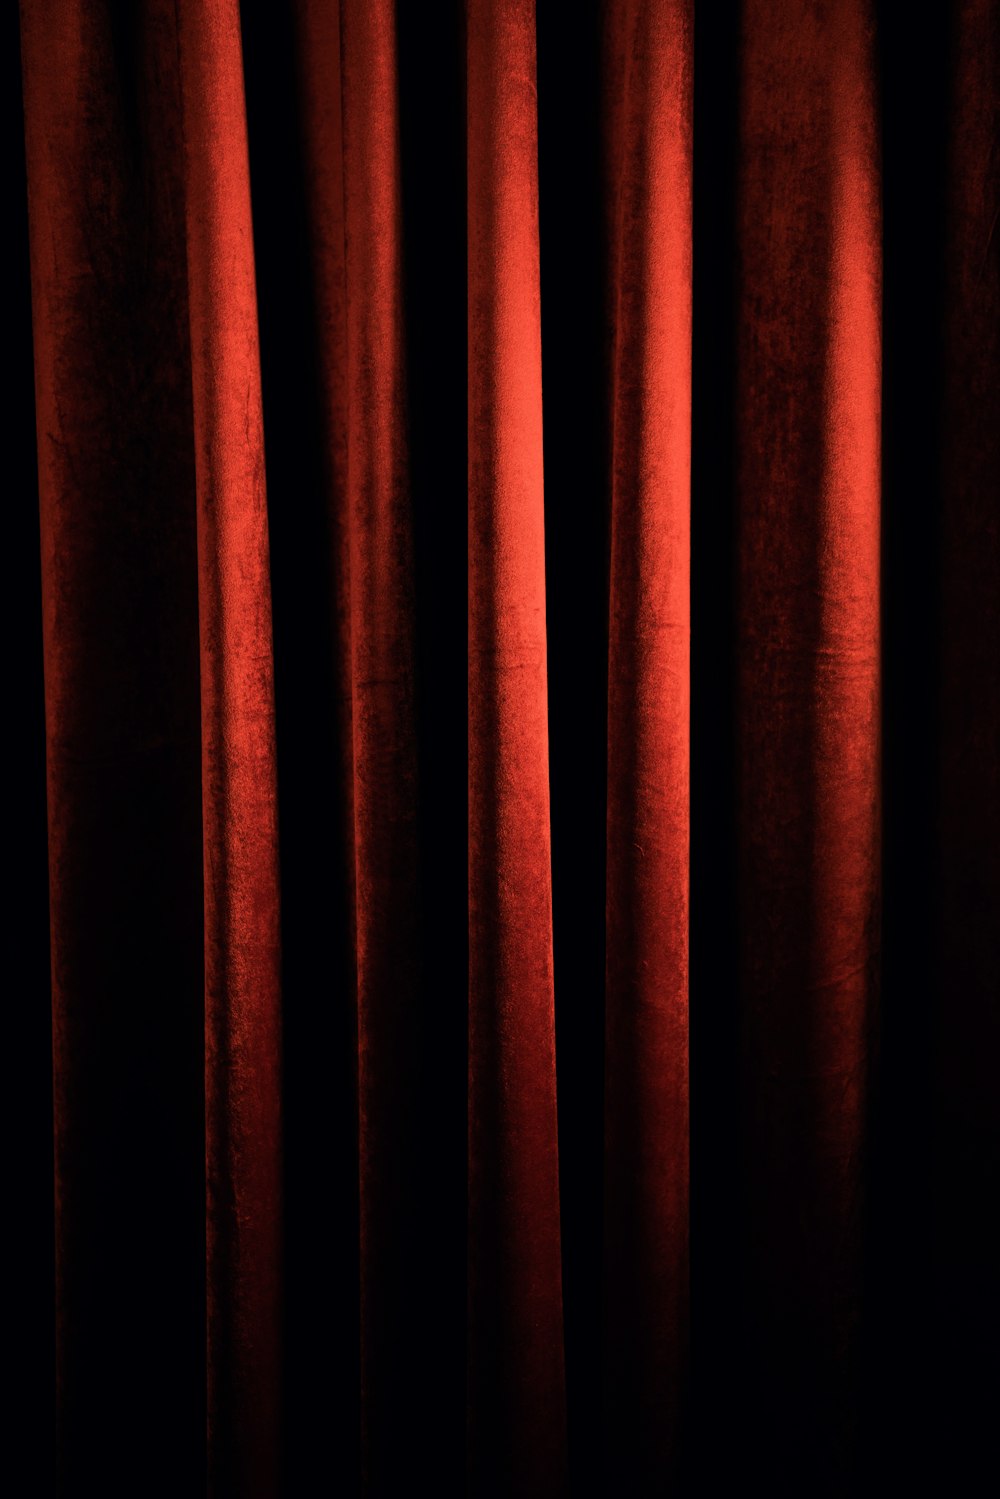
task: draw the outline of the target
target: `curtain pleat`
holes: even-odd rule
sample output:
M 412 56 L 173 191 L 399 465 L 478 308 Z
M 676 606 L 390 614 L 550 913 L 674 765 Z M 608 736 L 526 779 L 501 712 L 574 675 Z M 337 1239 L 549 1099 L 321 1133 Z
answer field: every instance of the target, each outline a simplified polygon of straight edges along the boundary
M 427 11 L 392 0 L 20 0 L 30 287 L 37 470 L 11 487 L 19 508 L 39 507 L 41 593 L 16 626 L 41 638 L 48 836 L 25 834 L 48 863 L 52 1027 L 20 1025 L 13 1095 L 53 1101 L 54 1267 L 23 1283 L 36 1340 L 54 1315 L 55 1488 L 60 1494 L 274 1496 L 313 1490 L 526 1496 L 729 1492 L 754 1481 L 784 1495 L 973 1489 L 994 1425 L 985 1367 L 996 1343 L 997 1002 L 1000 877 L 998 5 L 981 0 L 918 21 L 885 1 L 455 0 Z M 44 1144 L 23 1157 L 30 1168 L 50 1191 Z
M 990 1426 L 988 1383 L 975 1376 L 1000 1333 L 1000 1308 L 995 1290 L 1000 1237 L 983 1183 L 1000 1179 L 1000 1119 L 991 1060 L 1000 1044 L 1000 915 L 997 894 L 1000 884 L 1000 536 L 1000 304 L 1000 89 L 1000 19 L 996 7 L 980 2 L 963 7 L 953 36 L 952 131 L 946 162 L 944 378 L 941 469 L 944 497 L 940 530 L 940 663 L 935 704 L 944 731 L 936 770 L 940 815 L 935 839 L 934 940 L 935 1003 L 929 1036 L 933 1061 L 932 1275 L 944 1291 L 936 1305 L 931 1342 L 953 1373 L 939 1419 L 955 1445 L 957 1483 L 974 1484 L 983 1431 Z
M 420 1339 L 416 1332 L 422 1286 L 412 1254 L 419 1207 L 413 1146 L 420 1077 L 418 1066 L 420 1011 L 418 987 L 414 687 L 411 527 L 401 309 L 402 267 L 395 21 L 392 3 L 343 0 L 341 22 L 346 315 L 345 367 L 347 454 L 344 497 L 349 544 L 358 1045 L 359 1182 L 360 1188 L 362 1449 L 364 1478 L 377 1491 L 383 1491 L 381 1472 L 396 1442 L 416 1425 L 409 1414 Z
M 209 1478 L 212 1492 L 271 1493 L 277 1483 L 281 1319 L 280 1012 L 278 859 L 271 611 L 260 366 L 240 20 L 236 0 L 192 4 L 179 0 L 177 30 L 183 113 L 188 286 L 197 504 L 205 915 L 205 1093 Z
M 297 16 L 296 80 L 301 90 L 301 133 L 311 269 L 318 323 L 316 345 L 320 395 L 325 514 L 328 523 L 334 582 L 330 601 L 335 665 L 334 689 L 341 760 L 338 793 L 343 805 L 343 841 L 351 845 L 341 853 L 347 877 L 352 934 L 356 947 L 355 892 L 352 667 L 350 528 L 348 506 L 342 502 L 347 492 L 348 448 L 346 239 L 344 184 L 344 138 L 341 63 L 340 6 L 320 0 L 303 0 Z
M 648 6 L 623 3 L 608 7 L 608 123 L 612 352 L 611 397 L 612 447 L 608 707 L 606 1151 L 606 1392 L 609 1452 L 625 1487 L 635 1490 L 676 1479 L 688 1348 L 688 999 L 691 362 L 692 270 L 691 238 L 692 10 L 688 3 Z
M 81 3 L 23 6 L 22 43 L 29 198 L 42 575 L 51 946 L 58 1454 L 60 1491 L 72 1492 L 86 1472 L 124 1493 L 153 1450 L 163 1455 L 150 1492 L 182 1491 L 204 1464 L 205 1139 L 203 1130 L 202 917 L 198 571 L 180 91 L 173 5 L 150 4 L 140 18 Z
M 469 380 L 469 1369 L 470 1471 L 475 1489 L 485 1493 L 560 1493 L 565 1479 L 565 1407 L 559 1213 L 549 814 L 537 161 L 537 99 L 533 2 L 474 1 L 467 9 L 468 44 Z
M 856 1324 L 861 1292 L 861 1160 L 879 946 L 880 288 L 879 187 L 874 121 L 872 17 L 866 4 L 785 6 L 780 17 L 750 3 L 744 11 L 739 174 L 740 320 L 737 362 L 740 977 L 743 1008 L 741 1141 L 744 1152 L 748 1365 L 756 1375 L 754 1435 L 766 1451 L 778 1440 L 792 1465 L 807 1451 L 825 1451 L 834 1465 L 856 1420 Z

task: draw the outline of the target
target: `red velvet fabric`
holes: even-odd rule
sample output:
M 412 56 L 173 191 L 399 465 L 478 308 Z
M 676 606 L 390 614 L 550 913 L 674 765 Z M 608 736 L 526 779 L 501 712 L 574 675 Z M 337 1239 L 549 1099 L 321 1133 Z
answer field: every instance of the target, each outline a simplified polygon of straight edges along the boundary
M 205 1120 L 209 1486 L 215 1492 L 271 1493 L 277 1482 L 277 1424 L 280 1351 L 280 1043 L 276 783 L 267 526 L 258 334 L 239 16 L 224 0 L 219 4 L 178 6 L 177 34 L 184 142 L 187 273 L 197 502 L 205 929 Z
M 749 6 L 742 58 L 746 86 L 741 112 L 739 383 L 738 387 L 740 864 L 746 1251 L 754 1348 L 788 1395 L 760 1414 L 760 1444 L 798 1440 L 784 1431 L 783 1407 L 794 1398 L 812 1407 L 842 1440 L 823 1444 L 832 1453 L 849 1452 L 854 1412 L 844 1403 L 861 1299 L 861 1205 L 858 1189 L 878 975 L 879 865 L 880 238 L 872 21 L 864 6 L 845 4 L 776 19 Z
M 605 1377 L 610 1452 L 625 1487 L 640 1490 L 651 1473 L 675 1476 L 688 1360 L 689 1083 L 688 1040 L 692 195 L 693 11 L 689 3 L 650 7 L 625 3 L 609 7 L 607 93 L 611 325 L 611 503 L 608 697 L 606 1159 L 607 1292 Z
M 468 59 L 469 517 L 469 1353 L 470 1480 L 476 1493 L 563 1492 L 566 1456 L 557 1140 L 548 763 L 535 38 L 532 0 L 473 0 L 466 13 Z
M 31 258 L 15 275 L 12 553 L 27 588 L 11 630 L 39 644 L 10 691 L 23 766 L 11 834 L 28 981 L 11 1018 L 16 1164 L 7 1175 L 19 1230 L 23 1431 L 43 1421 L 36 1492 L 247 1496 L 339 1492 L 503 1495 L 722 1493 L 758 1483 L 775 1495 L 969 1489 L 990 1441 L 992 1409 L 980 1371 L 999 1335 L 991 1190 L 997 1157 L 998 718 L 1000 278 L 997 0 L 916 16 L 883 1 L 467 0 L 421 8 L 390 0 L 21 0 L 15 229 Z

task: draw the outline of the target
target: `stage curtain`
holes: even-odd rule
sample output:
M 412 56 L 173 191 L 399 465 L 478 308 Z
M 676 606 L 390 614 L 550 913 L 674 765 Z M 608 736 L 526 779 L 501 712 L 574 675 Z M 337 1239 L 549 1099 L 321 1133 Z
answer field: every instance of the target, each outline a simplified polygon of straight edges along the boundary
M 11 1022 L 11 1205 L 24 1258 L 15 1283 L 27 1330 L 12 1343 L 34 1492 L 265 1498 L 318 1492 L 506 1496 L 710 1494 L 761 1484 L 774 1496 L 968 1490 L 989 1451 L 998 1322 L 996 1225 L 1000 960 L 1000 10 L 994 0 L 917 10 L 876 0 L 444 0 L 22 0 L 12 39 L 11 471 L 14 674 L 6 739 L 18 749 L 9 863 L 26 974 Z

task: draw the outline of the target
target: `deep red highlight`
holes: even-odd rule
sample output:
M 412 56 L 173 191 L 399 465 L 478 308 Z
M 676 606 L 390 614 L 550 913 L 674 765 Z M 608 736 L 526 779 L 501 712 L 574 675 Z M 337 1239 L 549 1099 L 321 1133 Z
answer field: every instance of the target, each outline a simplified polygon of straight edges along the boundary
M 469 1075 L 470 1463 L 476 1492 L 560 1493 L 565 1469 L 564 1388 L 556 1119 L 548 779 L 541 373 L 539 306 L 534 0 L 473 0 L 468 9 L 469 396 Z
M 256 298 L 239 13 L 233 0 L 202 5 L 184 2 L 178 6 L 178 40 L 185 140 L 208 144 L 185 152 L 188 285 L 197 481 L 205 886 L 205 1033 L 209 1474 L 212 1493 L 269 1494 L 277 1481 L 279 1450 L 280 1323 L 280 1010 L 276 793 L 268 540 Z
M 689 1131 L 688 1036 L 690 539 L 692 7 L 682 2 L 649 7 L 622 2 L 608 13 L 608 78 L 612 356 L 612 483 L 610 592 L 607 942 L 606 1163 L 607 1346 L 605 1372 L 611 1459 L 628 1486 L 676 1479 L 688 1348 Z
M 746 12 L 740 227 L 742 256 L 739 421 L 742 987 L 744 996 L 744 1151 L 749 1183 L 746 1231 L 750 1284 L 749 1370 L 761 1360 L 792 1400 L 823 1410 L 822 1441 L 831 1453 L 840 1449 L 834 1433 L 857 1429 L 851 1363 L 857 1357 L 856 1328 L 844 1307 L 859 1305 L 862 1226 L 856 1174 L 863 1133 L 879 960 L 880 710 L 880 224 L 873 85 L 873 36 L 868 6 L 846 2 L 819 13 L 812 6 L 787 6 L 780 19 L 751 3 Z M 760 1440 L 775 1440 L 781 1404 L 761 1416 Z

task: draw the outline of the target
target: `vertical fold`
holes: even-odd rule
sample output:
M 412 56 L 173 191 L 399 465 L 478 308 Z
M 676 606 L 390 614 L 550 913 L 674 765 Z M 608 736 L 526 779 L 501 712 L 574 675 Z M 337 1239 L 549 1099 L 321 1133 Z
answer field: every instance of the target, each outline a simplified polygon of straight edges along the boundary
M 823 1473 L 824 1492 L 842 1491 L 856 1462 L 866 1088 L 879 959 L 880 831 L 880 186 L 874 109 L 872 25 L 867 0 L 773 5 L 747 0 L 743 8 L 739 231 L 741 285 L 737 412 L 739 534 L 740 866 L 746 1357 L 748 1441 L 779 1492 L 799 1490 L 806 1474 Z
M 350 556 L 350 528 L 347 502 L 348 466 L 347 315 L 343 129 L 340 44 L 340 0 L 299 0 L 297 22 L 298 74 L 301 90 L 301 122 L 306 183 L 306 202 L 315 302 L 319 323 L 315 335 L 332 557 L 332 590 L 335 685 L 342 764 L 341 775 L 350 904 L 354 911 L 354 818 Z
M 612 488 L 608 711 L 609 723 L 606 1044 L 606 1396 L 608 1472 L 630 1493 L 660 1492 L 678 1477 L 688 1356 L 689 1127 L 688 1014 L 690 603 L 692 7 L 689 0 L 616 1 L 609 15 L 612 36 L 607 106 L 612 247 Z
M 991 1189 L 1000 1172 L 1000 1122 L 995 1063 L 1000 1041 L 1000 461 L 1000 13 L 993 0 L 977 0 L 953 10 L 946 214 L 940 561 L 939 822 L 936 830 L 938 961 L 932 1022 L 932 1219 L 933 1291 L 929 1413 L 935 1422 L 940 1468 L 957 1487 L 973 1487 L 990 1456 L 995 1405 L 980 1371 L 995 1357 L 1000 1315 L 996 1269 L 1000 1247 Z
M 98 0 L 25 0 L 21 12 L 38 448 L 52 976 L 58 1492 L 131 1494 L 139 1472 L 150 1495 L 194 1492 L 203 1480 L 204 1424 L 201 846 L 199 780 L 197 579 L 180 110 L 172 0 L 146 0 L 124 8 Z
M 286 608 L 302 611 L 285 648 L 293 690 L 283 684 L 281 657 L 277 663 L 280 762 L 283 700 L 288 738 L 299 759 L 283 767 L 283 892 L 289 892 L 293 839 L 285 806 L 295 804 L 300 820 L 299 1005 L 285 979 L 286 1128 L 287 1431 L 288 1484 L 317 1477 L 319 1462 L 349 1487 L 358 1482 L 360 1389 L 358 1181 L 358 1004 L 356 946 L 355 817 L 348 418 L 349 403 L 340 0 L 297 0 L 291 22 L 293 50 L 289 102 L 294 108 L 295 175 L 291 180 L 301 228 L 290 258 L 280 260 L 276 286 L 298 271 L 303 280 L 295 322 L 281 299 L 274 321 L 295 340 L 274 362 L 287 424 L 286 492 L 293 502 L 286 526 Z M 271 53 L 261 44 L 261 106 L 264 131 L 270 120 Z M 278 149 L 274 177 L 285 189 L 291 165 Z M 293 936 L 287 914 L 282 920 L 286 972 Z M 288 253 L 288 226 L 272 230 L 282 257 Z M 274 565 L 276 627 L 283 623 L 276 561 Z M 289 357 L 304 365 L 290 381 L 283 366 Z M 316 1378 L 317 1348 L 333 1347 Z M 321 551 L 304 571 L 303 546 Z M 266 2 L 259 13 L 271 27 L 277 16 Z M 297 693 L 297 718 L 290 718 L 291 690 Z M 277 559 L 280 533 L 272 522 L 273 549 Z M 327 843 L 318 874 L 316 850 Z M 264 394 L 268 415 L 276 398 Z M 312 514 L 311 536 L 303 527 Z
M 212 1493 L 265 1496 L 277 1492 L 280 1392 L 280 1015 L 277 841 L 270 584 L 257 314 L 240 23 L 236 0 L 176 0 L 185 141 L 187 252 L 196 467 L 202 730 L 202 803 L 205 894 L 205 1053 L 209 1482 Z
M 395 11 L 391 0 L 340 0 L 344 218 L 346 242 L 347 517 L 349 543 L 358 1040 L 362 1450 L 363 1477 L 367 1493 L 397 1492 L 400 1462 L 433 1451 L 434 1417 L 422 1361 L 426 1351 L 429 1247 L 420 1209 L 421 1069 L 417 847 L 412 550 L 403 338 L 401 200 Z
M 565 1419 L 555 1074 L 547 722 L 534 0 L 469 0 L 467 7 L 469 398 L 469 888 L 470 955 L 469 1026 L 469 1452 L 471 1485 L 476 1494 L 555 1494 L 565 1482 Z

